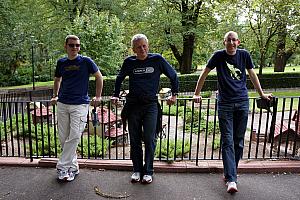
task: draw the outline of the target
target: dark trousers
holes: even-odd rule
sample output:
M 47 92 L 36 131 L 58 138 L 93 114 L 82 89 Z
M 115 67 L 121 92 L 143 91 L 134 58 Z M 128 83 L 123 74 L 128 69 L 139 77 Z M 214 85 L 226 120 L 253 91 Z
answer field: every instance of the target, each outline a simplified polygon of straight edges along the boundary
M 153 163 L 156 145 L 157 120 L 158 113 L 158 109 L 157 102 L 152 102 L 147 104 L 132 104 L 128 106 L 127 114 L 128 124 L 128 129 L 130 137 L 131 153 L 131 157 L 133 164 L 133 168 L 134 172 L 139 172 L 146 175 L 152 175 L 154 170 L 153 167 Z M 142 139 L 144 142 L 145 147 L 145 151 L 144 160 L 145 164 L 143 166 L 143 156 Z

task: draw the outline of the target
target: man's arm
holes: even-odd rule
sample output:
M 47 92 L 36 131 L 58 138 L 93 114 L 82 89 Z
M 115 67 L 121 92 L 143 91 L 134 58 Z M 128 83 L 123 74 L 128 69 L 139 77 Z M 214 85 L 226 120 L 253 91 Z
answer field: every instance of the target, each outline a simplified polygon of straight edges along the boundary
M 249 69 L 247 69 L 247 71 L 249 75 L 251 81 L 259 95 L 261 97 L 265 99 L 266 99 L 270 100 L 272 96 L 272 94 L 264 94 L 263 90 L 262 90 L 260 82 L 253 68 Z
M 199 77 L 199 79 L 198 79 L 194 94 L 193 98 L 196 103 L 199 103 L 200 102 L 202 98 L 200 94 L 201 91 L 203 87 L 205 81 L 207 77 L 211 70 L 210 68 L 206 67 L 203 71 Z
M 95 96 L 96 98 L 98 97 L 100 98 L 102 93 L 103 85 L 103 77 L 100 71 L 98 71 L 92 75 L 96 76 L 95 77 L 96 85 L 96 92 Z
M 119 97 L 121 86 L 122 83 L 126 76 L 126 74 L 125 74 L 122 66 L 121 70 L 117 76 L 115 81 L 115 85 L 113 95 L 111 98 L 111 102 L 114 104 L 115 104 L 119 101 Z
M 51 100 L 51 104 L 56 104 L 58 99 L 58 94 L 62 79 L 61 77 L 55 77 L 54 79 L 53 94 Z
M 96 106 L 100 105 L 101 97 L 103 86 L 103 77 L 100 71 L 97 71 L 97 72 L 93 74 L 95 78 L 96 86 L 96 92 L 95 96 L 92 100 L 92 105 Z

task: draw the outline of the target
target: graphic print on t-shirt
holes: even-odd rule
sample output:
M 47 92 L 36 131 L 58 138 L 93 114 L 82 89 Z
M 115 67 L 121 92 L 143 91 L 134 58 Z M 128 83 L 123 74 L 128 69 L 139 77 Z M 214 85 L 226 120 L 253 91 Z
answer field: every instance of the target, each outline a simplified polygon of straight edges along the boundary
M 237 80 L 241 80 L 242 71 L 241 73 L 240 69 L 234 67 L 236 66 L 229 64 L 227 61 L 226 63 L 230 73 L 230 75 L 233 79 Z
M 69 65 L 71 66 L 66 66 L 65 69 L 67 71 L 79 71 L 80 67 L 81 66 L 73 65 Z
M 137 68 L 133 70 L 134 75 L 135 74 L 139 74 L 152 73 L 154 72 L 154 68 L 152 67 L 147 67 L 143 68 Z

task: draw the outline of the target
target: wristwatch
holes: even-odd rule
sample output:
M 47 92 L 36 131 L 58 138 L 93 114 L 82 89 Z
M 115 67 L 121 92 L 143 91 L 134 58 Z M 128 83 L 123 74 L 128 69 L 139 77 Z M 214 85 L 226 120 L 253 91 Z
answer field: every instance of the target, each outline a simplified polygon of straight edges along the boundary
M 55 98 L 59 96 L 57 94 L 53 94 L 52 97 L 53 98 Z

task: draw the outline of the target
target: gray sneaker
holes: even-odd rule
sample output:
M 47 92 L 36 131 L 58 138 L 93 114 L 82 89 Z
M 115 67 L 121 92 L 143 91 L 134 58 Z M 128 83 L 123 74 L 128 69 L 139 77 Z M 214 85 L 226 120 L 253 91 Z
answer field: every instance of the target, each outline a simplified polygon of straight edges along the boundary
M 69 171 L 69 178 L 68 176 L 67 181 L 73 181 L 75 179 L 76 175 L 80 174 L 79 173 L 79 170 L 75 170 L 77 171 Z
M 69 173 L 67 171 L 63 170 L 57 170 L 58 178 L 59 180 L 63 180 L 66 181 L 69 177 Z

